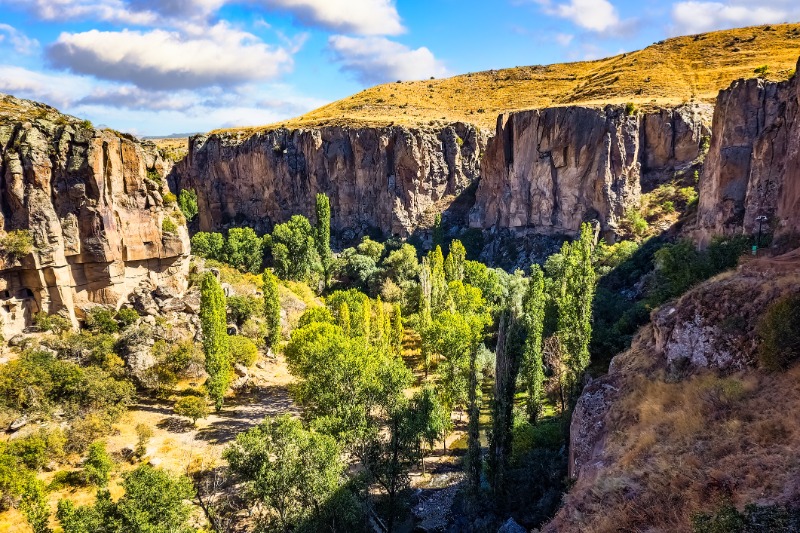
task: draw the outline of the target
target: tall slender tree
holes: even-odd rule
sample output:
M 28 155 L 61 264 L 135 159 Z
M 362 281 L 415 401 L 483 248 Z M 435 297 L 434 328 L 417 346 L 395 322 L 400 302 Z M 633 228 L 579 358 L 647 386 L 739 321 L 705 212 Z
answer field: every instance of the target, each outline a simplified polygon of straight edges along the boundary
M 201 286 L 201 303 L 200 316 L 203 335 L 203 346 L 205 354 L 205 367 L 209 377 L 206 383 L 206 388 L 215 405 L 217 411 L 221 410 L 224 402 L 224 397 L 232 378 L 232 366 L 230 360 L 229 338 L 227 333 L 226 300 L 222 287 L 213 273 L 207 272 L 203 278 Z
M 537 265 L 532 265 L 529 285 L 523 303 L 523 309 L 525 316 L 526 338 L 520 372 L 527 393 L 526 404 L 526 410 L 529 421 L 533 424 L 537 422 L 542 410 L 542 402 L 544 375 L 542 346 L 545 315 L 546 298 L 544 276 L 541 268 Z
M 349 337 L 351 334 L 351 316 L 349 306 L 344 300 L 339 307 L 338 316 L 338 323 L 345 335 Z
M 376 344 L 383 345 L 385 340 L 384 330 L 385 312 L 382 300 L 379 295 L 376 300 L 375 309 L 376 310 L 375 331 L 374 336 Z
M 330 202 L 328 196 L 322 193 L 316 194 L 316 216 L 315 241 L 317 252 L 320 258 L 326 285 L 329 283 L 330 279 L 332 259 L 330 244 L 331 232 L 331 213 Z
M 431 271 L 431 295 L 432 311 L 437 312 L 443 310 L 446 305 L 447 289 L 447 284 L 444 267 L 444 259 L 441 247 L 437 246 L 429 255 L 429 260 Z
M 398 354 L 402 353 L 404 330 L 401 307 L 400 304 L 394 304 L 394 310 L 392 328 L 392 345 Z
M 365 296 L 363 302 L 362 309 L 363 317 L 362 315 L 363 333 L 364 341 L 366 345 L 370 345 L 372 336 L 372 319 L 372 309 L 371 302 L 369 298 Z
M 469 486 L 473 496 L 477 496 L 479 492 L 482 467 L 479 421 L 480 417 L 480 409 L 478 403 L 478 390 L 477 367 L 476 361 L 477 357 L 477 348 L 473 348 L 470 353 L 469 382 L 468 411 L 468 444 L 467 455 L 465 459 L 465 464 L 467 471 L 468 486 Z
M 594 231 L 590 224 L 586 223 L 582 225 L 580 236 L 573 244 L 565 243 L 562 249 L 564 260 L 564 266 L 559 295 L 557 300 L 558 314 L 557 334 L 563 345 L 568 373 L 568 389 L 571 400 L 574 400 L 579 392 L 579 384 L 582 376 L 590 362 L 589 347 L 592 331 L 592 303 L 594 296 L 596 281 L 596 276 L 592 262 L 594 243 Z
M 265 270 L 262 277 L 263 285 L 262 289 L 264 297 L 264 315 L 268 329 L 267 340 L 271 347 L 275 347 L 280 339 L 281 329 L 281 311 L 278 284 L 278 280 L 274 273 L 269 270 Z
M 419 311 L 420 321 L 419 328 L 421 333 L 425 334 L 431 326 L 432 318 L 432 274 L 429 257 L 423 257 L 420 272 L 420 292 Z M 422 352 L 425 368 L 425 376 L 427 379 L 430 368 L 432 353 L 423 341 Z
M 460 240 L 453 240 L 450 245 L 450 249 L 446 260 L 444 266 L 446 278 L 447 282 L 458 281 L 463 281 L 464 277 L 464 267 L 466 259 L 466 251 Z

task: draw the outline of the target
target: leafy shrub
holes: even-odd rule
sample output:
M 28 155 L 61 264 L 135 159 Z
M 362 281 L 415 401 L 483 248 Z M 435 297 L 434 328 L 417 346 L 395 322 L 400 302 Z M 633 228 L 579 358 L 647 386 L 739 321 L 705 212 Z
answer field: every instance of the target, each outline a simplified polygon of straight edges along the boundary
M 262 302 L 257 298 L 253 296 L 231 296 L 227 298 L 228 313 L 231 319 L 240 327 L 258 312 L 262 306 Z
M 633 208 L 629 208 L 625 213 L 623 221 L 623 225 L 626 230 L 633 235 L 640 238 L 645 236 L 649 230 L 649 226 L 646 220 L 638 209 Z
M 196 424 L 197 420 L 202 419 L 208 416 L 209 410 L 206 398 L 195 395 L 189 395 L 181 398 L 175 403 L 174 409 L 176 414 L 191 419 L 193 424 Z
M 117 313 L 116 318 L 122 328 L 126 328 L 136 323 L 139 319 L 139 315 L 134 309 L 130 308 L 121 308 Z
M 90 310 L 85 319 L 85 324 L 88 329 L 93 332 L 111 334 L 118 332 L 119 326 L 115 318 L 115 313 L 109 309 L 98 306 Z
M 105 445 L 101 440 L 90 444 L 88 451 L 88 456 L 84 465 L 84 476 L 89 484 L 100 487 L 104 487 L 108 484 L 110 471 L 113 467 L 113 462 L 106 449 Z
M 190 189 L 182 189 L 179 194 L 178 201 L 179 207 L 187 221 L 191 221 L 196 217 L 199 212 L 199 209 L 197 199 L 197 195 L 195 191 Z
M 670 214 L 674 213 L 675 211 L 675 205 L 673 201 L 666 201 L 661 204 L 661 208 L 665 213 Z
M 783 297 L 770 305 L 758 326 L 758 335 L 761 340 L 758 353 L 760 364 L 766 369 L 775 371 L 784 370 L 794 361 L 800 358 L 800 295 L 796 294 Z
M 44 312 L 39 312 L 34 316 L 33 323 L 42 331 L 52 331 L 53 333 L 60 334 L 71 329 L 72 325 L 69 319 L 61 315 L 57 314 L 49 315 Z
M 135 428 L 137 436 L 137 445 L 136 443 L 135 453 L 137 457 L 143 457 L 145 454 L 147 445 L 153 434 L 152 428 L 148 425 L 140 422 Z
M 28 230 L 14 230 L 9 232 L 0 239 L 0 254 L 3 254 L 8 260 L 15 261 L 21 259 L 33 252 L 34 247 L 31 232 Z
M 764 77 L 768 74 L 770 69 L 768 65 L 763 65 L 753 70 L 755 71 L 752 71 L 760 77 Z
M 630 102 L 628 102 L 625 107 L 625 114 L 628 116 L 633 116 L 636 112 L 636 107 L 634 103 Z
M 64 433 L 60 430 L 51 431 L 39 430 L 38 432 L 23 438 L 14 440 L 9 443 L 4 451 L 16 457 L 28 468 L 32 470 L 39 470 L 45 466 L 50 460 L 61 458 L 64 454 L 64 447 L 66 440 Z
M 249 339 L 239 335 L 230 337 L 230 353 L 232 363 L 244 365 L 246 367 L 252 366 L 258 358 L 258 350 L 256 345 Z
M 168 192 L 163 195 L 163 200 L 165 204 L 173 204 L 177 203 L 177 198 L 175 194 L 171 192 Z
M 178 228 L 174 221 L 169 217 L 165 217 L 162 223 L 162 229 L 163 233 L 168 234 L 174 234 L 178 232 Z

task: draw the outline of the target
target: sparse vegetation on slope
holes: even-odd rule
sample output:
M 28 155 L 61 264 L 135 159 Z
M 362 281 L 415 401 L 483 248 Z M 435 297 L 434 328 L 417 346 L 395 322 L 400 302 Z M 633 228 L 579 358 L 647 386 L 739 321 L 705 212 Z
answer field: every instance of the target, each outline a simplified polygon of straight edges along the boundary
M 512 68 L 467 74 L 445 79 L 385 84 L 371 88 L 298 117 L 266 128 L 358 123 L 380 125 L 393 124 L 416 125 L 437 122 L 463 121 L 493 129 L 498 114 L 514 110 L 576 104 L 591 105 L 630 104 L 631 110 L 654 105 L 676 104 L 693 100 L 710 102 L 735 79 L 752 77 L 755 69 L 768 65 L 763 77 L 786 80 L 795 67 L 800 50 L 800 23 L 735 29 L 665 40 L 641 50 L 594 61 Z

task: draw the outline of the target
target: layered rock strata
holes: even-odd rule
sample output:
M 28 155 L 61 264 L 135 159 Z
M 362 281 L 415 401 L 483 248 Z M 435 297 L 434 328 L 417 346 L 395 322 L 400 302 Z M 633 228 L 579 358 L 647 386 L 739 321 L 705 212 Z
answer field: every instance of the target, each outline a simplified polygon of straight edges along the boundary
M 583 221 L 598 220 L 604 231 L 615 232 L 629 207 L 638 206 L 642 189 L 672 176 L 675 171 L 689 166 L 700 157 L 704 138 L 710 134 L 709 126 L 712 109 L 706 105 L 695 104 L 643 113 L 630 113 L 622 106 L 608 106 L 604 108 L 566 107 L 516 112 L 499 116 L 496 135 L 489 144 L 481 168 L 482 176 L 475 203 L 469 217 L 470 227 L 485 229 L 511 229 L 542 234 L 575 234 Z
M 218 133 L 192 138 L 188 157 L 176 167 L 172 178 L 176 187 L 195 189 L 198 194 L 200 209 L 200 230 L 217 230 L 229 224 L 245 223 L 265 232 L 297 213 L 312 217 L 316 193 L 326 193 L 331 199 L 333 229 L 347 238 L 377 230 L 386 235 L 408 236 L 425 220 L 430 219 L 478 179 L 480 160 L 488 135 L 466 124 L 457 123 L 440 128 L 408 129 L 404 127 L 364 128 L 334 126 L 293 130 L 281 129 L 254 134 Z
M 711 148 L 701 177 L 698 216 L 698 240 L 705 244 L 714 235 L 724 233 L 739 233 L 752 234 L 758 231 L 758 217 L 767 217 L 762 229 L 779 235 L 800 232 L 800 105 L 800 81 L 796 75 L 790 80 L 778 83 L 758 79 L 740 80 L 719 94 L 715 110 Z
M 171 163 L 161 158 L 154 146 L 108 130 L 100 130 L 41 104 L 5 97 L 0 100 L 0 224 L 0 242 L 5 243 L 9 235 L 28 235 L 32 240 L 32 251 L 21 256 L 0 249 L 0 317 L 5 338 L 29 327 L 36 312 L 63 312 L 75 323 L 84 308 L 96 304 L 119 306 L 142 281 L 185 290 L 189 248 L 187 231 L 177 206 L 164 200 L 167 189 L 163 178 L 171 168 Z

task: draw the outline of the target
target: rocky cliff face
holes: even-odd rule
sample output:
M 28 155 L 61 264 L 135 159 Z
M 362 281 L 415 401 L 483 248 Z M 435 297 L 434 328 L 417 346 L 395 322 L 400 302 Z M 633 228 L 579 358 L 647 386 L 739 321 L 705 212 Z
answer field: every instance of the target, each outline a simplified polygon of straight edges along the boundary
M 766 216 L 765 231 L 773 231 L 777 234 L 797 233 L 800 229 L 800 81 L 796 74 L 793 79 L 782 83 L 768 82 L 762 79 L 739 80 L 719 95 L 714 116 L 712 142 L 701 179 L 697 238 L 706 243 L 712 235 L 723 233 L 739 233 L 752 234 L 758 230 L 757 216 Z
M 604 231 L 615 231 L 628 208 L 638 205 L 641 191 L 695 161 L 700 155 L 703 136 L 709 135 L 711 108 L 705 105 L 685 106 L 629 116 L 621 106 L 608 106 L 604 109 L 568 107 L 516 112 L 499 117 L 496 135 L 490 143 L 481 167 L 482 176 L 475 205 L 469 216 L 471 228 L 509 228 L 543 234 L 574 234 L 583 221 L 598 220 Z
M 189 235 L 175 203 L 166 204 L 162 195 L 167 189 L 162 180 L 172 165 L 160 157 L 154 147 L 107 130 L 99 130 L 41 104 L 4 97 L 0 101 L 0 216 L 0 242 L 11 232 L 21 229 L 33 239 L 33 251 L 19 257 L 0 249 L 0 315 L 3 333 L 7 338 L 30 325 L 32 316 L 39 311 L 64 313 L 75 322 L 84 307 L 94 304 L 119 305 L 140 283 L 148 281 L 185 290 Z
M 479 163 L 487 138 L 486 133 L 464 124 L 459 123 L 436 129 L 322 127 L 314 129 L 277 130 L 254 134 L 220 133 L 192 138 L 189 156 L 174 169 L 173 178 L 176 187 L 196 189 L 199 197 L 201 230 L 217 230 L 228 224 L 244 222 L 265 232 L 296 214 L 313 215 L 315 194 L 323 192 L 331 199 L 333 229 L 347 239 L 377 229 L 385 234 L 408 236 L 424 221 L 443 209 L 479 177 Z

